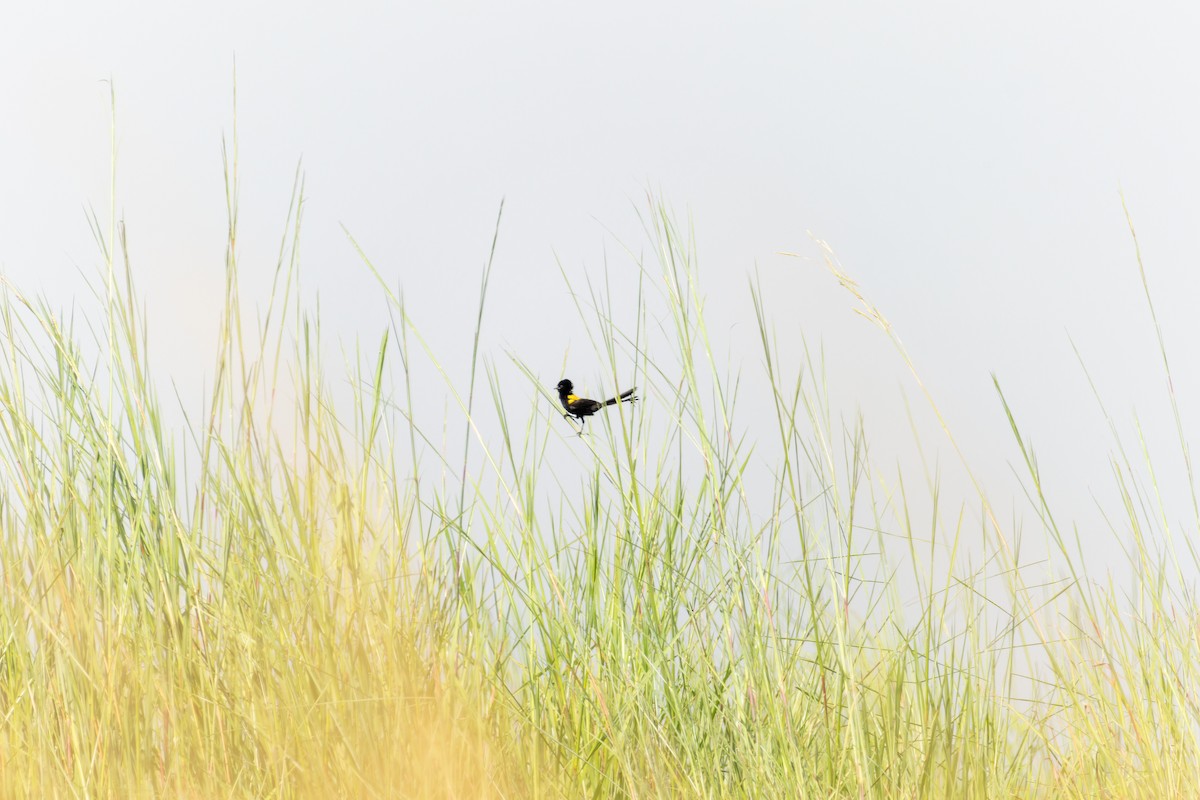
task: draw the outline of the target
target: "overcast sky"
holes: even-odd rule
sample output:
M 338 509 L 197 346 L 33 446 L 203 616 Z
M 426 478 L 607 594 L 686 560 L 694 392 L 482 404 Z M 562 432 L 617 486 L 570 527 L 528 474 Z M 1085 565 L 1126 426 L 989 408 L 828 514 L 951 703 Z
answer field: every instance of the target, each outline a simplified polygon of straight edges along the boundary
M 619 301 L 635 277 L 618 244 L 646 246 L 638 216 L 649 189 L 694 224 L 713 329 L 748 377 L 761 376 L 746 278 L 758 269 L 776 332 L 797 361 L 801 336 L 826 350 L 832 393 L 843 414 L 862 408 L 876 457 L 888 462 L 912 456 L 901 390 L 917 398 L 895 354 L 824 271 L 810 234 L 825 241 L 895 327 L 985 481 L 1003 487 L 1017 454 L 990 381 L 996 372 L 1036 448 L 1064 517 L 1095 524 L 1092 494 L 1112 499 L 1107 428 L 1070 346 L 1074 338 L 1119 426 L 1129 434 L 1136 408 L 1164 474 L 1183 473 L 1162 372 L 1121 202 L 1122 190 L 1134 218 L 1169 349 L 1185 421 L 1200 431 L 1200 368 L 1195 364 L 1200 152 L 1200 27 L 1194 5 L 1091 2 L 930 3 L 216 3 L 10 3 L 0 33 L 0 267 L 16 284 L 65 308 L 84 294 L 82 277 L 100 261 L 83 210 L 108 213 L 109 78 L 117 88 L 118 209 L 128 226 L 135 270 L 149 309 L 154 357 L 185 391 L 200 395 L 222 293 L 225 220 L 220 144 L 233 130 L 233 71 L 236 58 L 243 264 L 249 302 L 263 302 L 300 160 L 307 185 L 302 254 L 306 298 L 318 298 L 329 337 L 375 342 L 388 317 L 383 297 L 342 233 L 345 224 L 393 286 L 402 286 L 424 331 L 447 362 L 466 364 L 478 279 L 501 198 L 506 199 L 483 349 L 517 381 L 506 353 L 515 352 L 551 385 L 566 358 L 575 383 L 603 392 L 604 365 L 578 330 L 558 264 L 577 282 L 608 267 Z M 1181 481 L 1167 476 L 1174 512 L 1185 518 Z M 769 405 L 751 396 L 743 407 L 751 419 Z

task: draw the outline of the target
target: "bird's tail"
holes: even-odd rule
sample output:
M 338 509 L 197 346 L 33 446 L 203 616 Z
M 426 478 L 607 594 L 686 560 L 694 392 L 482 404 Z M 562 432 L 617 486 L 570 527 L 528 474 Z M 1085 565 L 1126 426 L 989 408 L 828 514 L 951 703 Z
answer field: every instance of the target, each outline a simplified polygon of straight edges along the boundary
M 638 399 L 634 394 L 636 387 L 634 387 L 616 397 L 608 399 L 604 402 L 604 406 L 608 406 L 623 402 L 627 402 L 631 403 L 637 401 Z

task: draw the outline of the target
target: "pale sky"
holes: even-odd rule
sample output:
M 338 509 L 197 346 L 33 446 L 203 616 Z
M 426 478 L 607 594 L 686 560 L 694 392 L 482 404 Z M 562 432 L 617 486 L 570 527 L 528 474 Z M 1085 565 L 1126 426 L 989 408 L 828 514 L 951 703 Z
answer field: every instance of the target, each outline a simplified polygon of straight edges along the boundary
M 1118 426 L 1129 436 L 1137 409 L 1178 518 L 1186 518 L 1181 461 L 1155 341 L 1121 204 L 1122 190 L 1133 216 L 1173 364 L 1185 425 L 1200 431 L 1200 371 L 1195 362 L 1200 152 L 1200 12 L 1193 4 L 1129 3 L 530 3 L 46 3 L 9 4 L 0 33 L 0 266 L 14 283 L 65 308 L 85 297 L 81 277 L 99 263 L 83 209 L 108 213 L 109 79 L 116 85 L 120 213 L 128 225 L 134 268 L 149 310 L 156 363 L 195 397 L 207 376 L 221 295 L 225 220 L 220 145 L 233 126 L 233 68 L 236 57 L 244 276 L 247 303 L 264 302 L 296 166 L 303 159 L 307 201 L 301 250 L 306 299 L 319 299 L 329 338 L 372 347 L 388 318 L 382 294 L 345 239 L 345 224 L 393 285 L 403 287 L 419 324 L 447 363 L 466 365 L 478 278 L 501 197 L 506 201 L 483 345 L 523 400 L 531 395 L 505 354 L 515 352 L 553 386 L 566 356 L 575 383 L 601 393 L 605 367 L 579 332 L 557 262 L 578 282 L 608 270 L 618 300 L 636 279 L 618 243 L 649 250 L 637 216 L 650 189 L 695 226 L 710 325 L 748 380 L 762 380 L 746 278 L 758 269 L 776 331 L 799 368 L 799 337 L 826 349 L 832 394 L 842 414 L 864 413 L 874 455 L 886 463 L 913 458 L 900 387 L 919 400 L 895 353 L 823 270 L 810 234 L 825 241 L 895 327 L 979 472 L 1011 508 L 1008 465 L 1020 460 L 990 381 L 995 371 L 1038 453 L 1063 517 L 1094 525 L 1093 493 L 1117 510 L 1106 456 L 1113 444 L 1069 343 L 1076 341 Z M 765 398 L 749 396 L 742 407 L 748 420 L 767 411 Z

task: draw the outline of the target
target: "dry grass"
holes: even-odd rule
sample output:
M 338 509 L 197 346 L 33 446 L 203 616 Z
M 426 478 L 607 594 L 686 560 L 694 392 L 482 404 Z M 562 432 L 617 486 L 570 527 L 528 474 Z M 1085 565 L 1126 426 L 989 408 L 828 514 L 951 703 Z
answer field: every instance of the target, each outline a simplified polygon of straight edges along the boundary
M 294 307 L 294 238 L 281 249 L 277 286 L 261 325 L 247 326 L 237 296 L 237 165 L 230 160 L 226 306 L 208 408 L 181 433 L 166 426 L 143 349 L 145 335 L 117 222 L 95 225 L 104 257 L 104 319 L 94 340 L 78 336 L 58 315 L 9 288 L 0 304 L 0 720 L 0 786 L 7 797 L 1181 797 L 1200 791 L 1197 694 L 1200 640 L 1187 580 L 1197 565 L 1177 552 L 1141 478 L 1154 473 L 1119 452 L 1114 462 L 1137 583 L 1125 592 L 1089 581 L 1068 552 L 1013 414 L 1008 419 L 1028 464 L 1030 495 L 1068 578 L 1048 588 L 1028 580 L 981 488 L 983 531 L 964 531 L 964 514 L 914 520 L 902 485 L 881 508 L 861 430 L 835 428 L 818 372 L 779 363 L 762 298 L 755 293 L 768 392 L 777 402 L 770 502 L 751 506 L 743 481 L 751 445 L 735 424 L 736 393 L 710 352 L 691 246 L 660 211 L 649 221 L 658 259 L 636 265 L 662 293 L 648 298 L 671 349 L 647 356 L 646 330 L 619 332 L 602 312 L 596 317 L 597 351 L 674 392 L 604 416 L 575 447 L 592 466 L 579 488 L 556 485 L 545 442 L 566 432 L 547 395 L 527 410 L 506 407 L 488 371 L 500 433 L 489 439 L 476 426 L 475 364 L 465 390 L 447 383 L 466 442 L 461 483 L 424 480 L 418 445 L 427 435 L 412 415 L 411 345 L 437 359 L 393 295 L 396 324 L 351 374 L 352 397 L 334 397 L 319 359 L 320 324 Z M 960 557 L 964 535 L 983 537 L 982 568 Z M 865 314 L 894 336 L 882 315 L 865 303 Z M 401 389 L 384 390 L 399 364 Z M 295 401 L 279 407 L 283 381 Z M 916 577 L 899 587 L 896 566 Z

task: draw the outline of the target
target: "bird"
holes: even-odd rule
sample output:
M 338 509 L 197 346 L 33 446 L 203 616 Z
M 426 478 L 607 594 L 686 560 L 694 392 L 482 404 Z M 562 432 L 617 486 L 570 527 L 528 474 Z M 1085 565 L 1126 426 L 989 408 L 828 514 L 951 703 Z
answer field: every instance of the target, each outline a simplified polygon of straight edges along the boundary
M 634 395 L 635 387 L 603 402 L 586 398 L 579 397 L 573 393 L 574 385 L 569 379 L 563 379 L 557 385 L 560 401 L 567 413 L 563 414 L 564 418 L 573 417 L 579 420 L 581 425 L 580 435 L 587 417 L 592 415 L 602 408 L 620 403 L 634 403 L 638 398 Z

